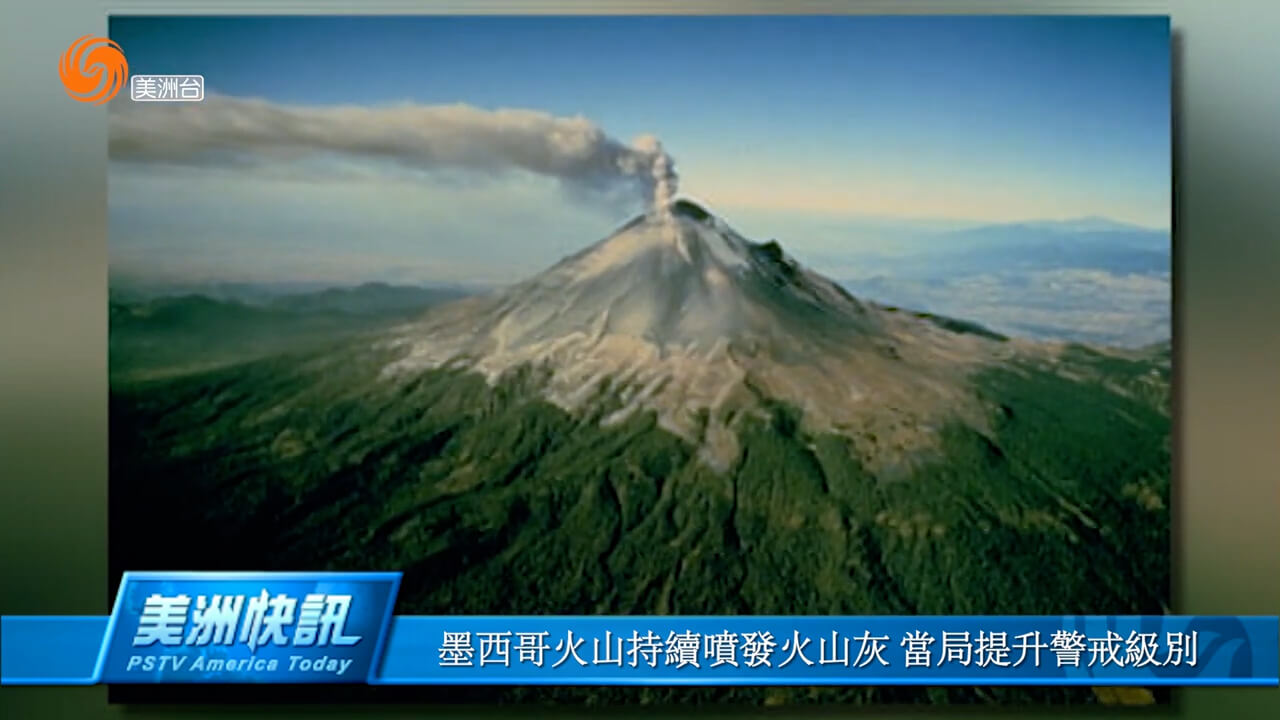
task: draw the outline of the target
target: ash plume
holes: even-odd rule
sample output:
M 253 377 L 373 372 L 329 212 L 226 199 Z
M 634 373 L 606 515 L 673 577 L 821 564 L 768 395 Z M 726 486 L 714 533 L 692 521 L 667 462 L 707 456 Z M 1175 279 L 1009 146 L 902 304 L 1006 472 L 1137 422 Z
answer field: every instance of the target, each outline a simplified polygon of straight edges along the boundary
M 289 106 L 256 99 L 209 95 L 203 103 L 116 103 L 111 110 L 109 155 L 112 161 L 182 165 L 261 164 L 311 155 L 382 160 L 421 170 L 463 170 L 492 175 L 519 170 L 554 179 L 571 192 L 638 198 L 662 208 L 673 196 L 676 184 L 674 164 L 655 137 L 645 135 L 628 144 L 612 137 L 584 116 L 565 117 L 528 109 L 484 109 L 464 104 L 442 105 L 405 104 L 385 107 L 337 106 L 323 107 Z
M 677 191 L 678 181 L 673 159 L 666 153 L 659 139 L 651 135 L 644 135 L 633 141 L 632 147 L 651 157 L 649 169 L 652 180 L 652 203 L 655 209 L 661 210 L 667 208 Z
M 633 146 L 646 153 L 650 159 L 649 170 L 652 182 L 652 189 L 650 195 L 650 203 L 653 210 L 661 220 L 665 237 L 669 242 L 678 242 L 679 233 L 677 224 L 670 208 L 671 202 L 674 198 L 678 187 L 678 177 L 676 173 L 673 160 L 665 151 L 659 139 L 649 134 L 638 138 L 633 142 Z

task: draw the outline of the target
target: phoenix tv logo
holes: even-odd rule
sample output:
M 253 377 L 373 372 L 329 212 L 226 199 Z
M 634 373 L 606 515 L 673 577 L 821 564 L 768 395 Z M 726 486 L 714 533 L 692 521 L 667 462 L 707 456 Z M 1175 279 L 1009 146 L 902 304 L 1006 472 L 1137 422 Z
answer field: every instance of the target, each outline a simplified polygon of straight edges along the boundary
M 118 44 L 107 38 L 85 35 L 73 42 L 62 55 L 59 64 L 59 76 L 68 95 L 78 102 L 100 105 L 110 101 L 118 92 L 128 76 L 128 64 L 123 51 Z
M 199 102 L 205 100 L 204 77 L 200 75 L 173 75 L 141 74 L 129 75 L 129 65 L 121 46 L 108 38 L 86 35 L 73 42 L 60 57 L 59 76 L 67 95 L 78 102 L 100 105 L 112 100 L 129 80 L 130 99 L 139 102 Z

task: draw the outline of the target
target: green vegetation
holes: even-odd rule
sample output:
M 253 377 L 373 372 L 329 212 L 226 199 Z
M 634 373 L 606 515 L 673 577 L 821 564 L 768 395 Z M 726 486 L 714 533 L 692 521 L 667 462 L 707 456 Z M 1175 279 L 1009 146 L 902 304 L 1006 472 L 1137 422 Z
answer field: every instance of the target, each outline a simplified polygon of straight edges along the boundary
M 918 613 L 1160 613 L 1170 597 L 1169 436 L 1167 365 L 1073 349 L 1058 368 L 1011 366 L 974 379 L 993 409 L 993 432 L 987 436 L 961 424 L 943 428 L 943 459 L 923 462 L 906 479 L 880 480 L 856 462 L 845 437 L 807 434 L 795 409 L 775 407 L 770 418 L 740 427 L 744 456 L 725 474 L 698 462 L 695 450 L 642 415 L 606 429 L 590 418 L 576 418 L 539 399 L 531 372 L 491 387 L 473 375 L 434 370 L 397 382 L 377 377 L 391 355 L 351 344 L 340 350 L 276 356 L 166 379 L 132 379 L 118 373 L 110 394 L 112 568 L 402 569 L 401 613 L 833 614 Z M 1089 701 L 1088 690 L 865 688 L 799 689 L 513 689 L 483 694 L 491 700 L 627 701 L 876 702 Z
M 110 304 L 110 363 L 113 379 L 126 380 L 202 370 L 282 353 L 321 348 L 346 338 L 373 332 L 421 314 L 428 307 L 461 296 L 454 291 L 370 283 L 358 287 L 260 297 L 252 300 L 216 299 L 197 294 L 135 299 L 114 299 Z

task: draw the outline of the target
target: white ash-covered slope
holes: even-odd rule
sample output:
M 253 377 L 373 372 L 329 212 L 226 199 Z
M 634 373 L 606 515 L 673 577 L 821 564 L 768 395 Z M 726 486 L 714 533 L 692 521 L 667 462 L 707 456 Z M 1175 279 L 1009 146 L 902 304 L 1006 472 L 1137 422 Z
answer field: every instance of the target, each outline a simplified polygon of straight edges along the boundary
M 492 381 L 525 365 L 541 371 L 547 399 L 576 413 L 602 410 L 601 422 L 612 423 L 640 410 L 655 410 L 663 426 L 702 446 L 710 463 L 723 467 L 738 455 L 734 424 L 763 406 L 762 400 L 780 401 L 802 410 L 805 425 L 850 436 L 866 462 L 890 465 L 933 444 L 931 429 L 950 419 L 983 426 L 987 412 L 972 394 L 964 377 L 979 366 L 1011 356 L 1019 345 L 981 332 L 955 332 L 933 320 L 859 301 L 830 280 L 800 266 L 775 243 L 752 243 L 691 201 L 679 200 L 632 220 L 609 237 L 528 280 L 492 295 L 465 300 L 434 310 L 417 323 L 400 328 L 392 343 L 407 346 L 406 354 L 386 371 L 396 377 L 422 368 L 463 367 L 482 373 Z

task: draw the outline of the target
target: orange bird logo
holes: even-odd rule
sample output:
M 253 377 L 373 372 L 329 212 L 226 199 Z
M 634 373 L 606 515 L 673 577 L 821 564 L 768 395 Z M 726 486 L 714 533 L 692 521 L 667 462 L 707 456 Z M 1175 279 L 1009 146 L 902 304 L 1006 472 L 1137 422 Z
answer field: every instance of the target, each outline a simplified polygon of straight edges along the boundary
M 79 102 L 102 104 L 112 99 L 124 84 L 128 76 L 128 65 L 123 52 L 118 44 L 107 38 L 86 35 L 74 41 L 61 57 L 59 65 L 59 75 L 68 95 Z

